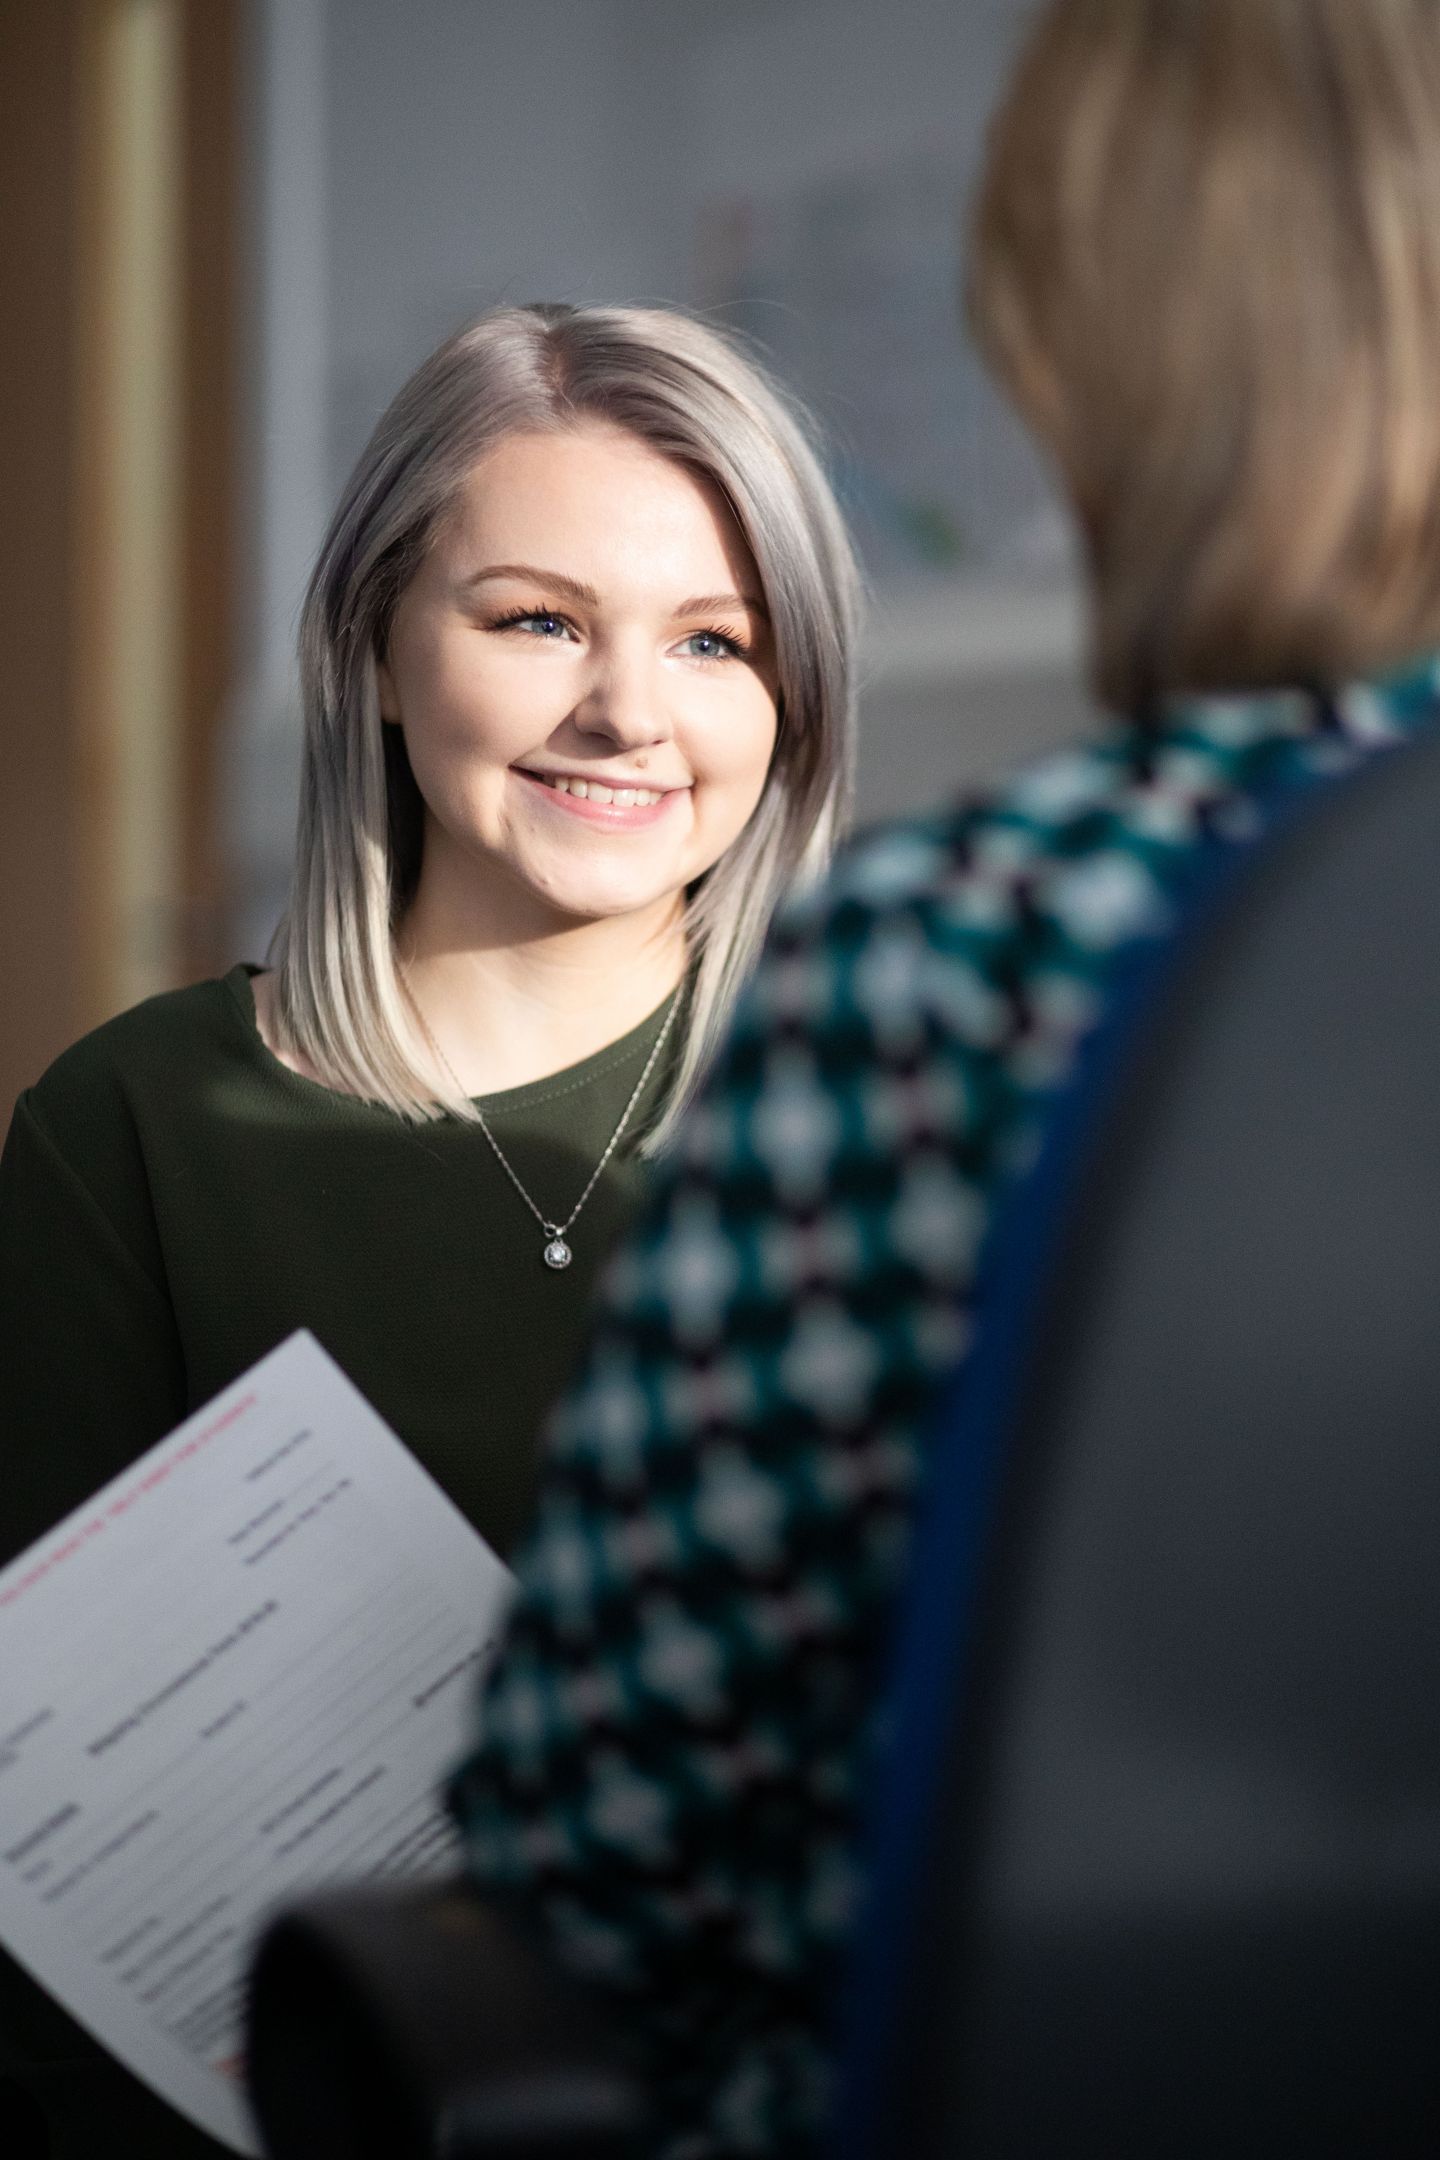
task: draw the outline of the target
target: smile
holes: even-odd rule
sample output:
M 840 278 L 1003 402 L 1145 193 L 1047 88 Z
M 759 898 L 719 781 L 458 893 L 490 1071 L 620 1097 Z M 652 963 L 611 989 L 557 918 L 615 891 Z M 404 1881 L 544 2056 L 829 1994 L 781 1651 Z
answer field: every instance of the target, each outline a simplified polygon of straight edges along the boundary
M 615 804 L 620 807 L 650 807 L 663 800 L 666 791 L 629 785 L 611 786 L 597 781 L 563 775 L 543 775 L 527 773 L 526 777 L 540 780 L 542 784 L 558 792 L 580 799 Z
M 663 813 L 668 802 L 687 791 L 679 788 L 664 790 L 630 784 L 614 785 L 573 775 L 538 774 L 516 766 L 517 775 L 538 789 L 554 808 L 590 821 L 613 826 L 633 826 L 652 823 Z

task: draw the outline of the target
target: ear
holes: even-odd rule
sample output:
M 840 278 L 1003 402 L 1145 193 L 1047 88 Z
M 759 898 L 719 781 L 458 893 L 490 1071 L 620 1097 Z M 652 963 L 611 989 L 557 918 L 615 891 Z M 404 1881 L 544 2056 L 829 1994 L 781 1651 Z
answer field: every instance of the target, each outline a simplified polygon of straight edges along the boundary
M 386 659 L 377 659 L 376 664 L 376 677 L 381 721 L 394 723 L 400 720 L 399 704 L 391 671 Z

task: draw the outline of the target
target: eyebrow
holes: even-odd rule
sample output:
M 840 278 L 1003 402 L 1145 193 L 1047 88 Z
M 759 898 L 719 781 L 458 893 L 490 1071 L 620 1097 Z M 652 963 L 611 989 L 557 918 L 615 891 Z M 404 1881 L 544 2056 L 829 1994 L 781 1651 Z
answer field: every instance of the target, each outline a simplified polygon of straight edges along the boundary
M 471 574 L 464 582 L 466 590 L 489 580 L 509 579 L 539 584 L 588 606 L 599 606 L 599 595 L 595 588 L 562 573 L 525 563 L 505 563 L 487 566 Z M 736 609 L 753 613 L 768 622 L 769 613 L 762 599 L 755 595 L 731 591 L 713 594 L 691 596 L 672 611 L 675 619 Z
M 518 581 L 542 584 L 581 603 L 594 606 L 599 604 L 599 595 L 593 587 L 558 572 L 522 563 L 507 563 L 487 566 L 471 574 L 464 582 L 467 589 L 486 581 L 507 578 Z
M 751 612 L 768 622 L 769 613 L 762 599 L 755 595 L 732 591 L 716 594 L 691 596 L 674 611 L 676 618 L 735 610 Z

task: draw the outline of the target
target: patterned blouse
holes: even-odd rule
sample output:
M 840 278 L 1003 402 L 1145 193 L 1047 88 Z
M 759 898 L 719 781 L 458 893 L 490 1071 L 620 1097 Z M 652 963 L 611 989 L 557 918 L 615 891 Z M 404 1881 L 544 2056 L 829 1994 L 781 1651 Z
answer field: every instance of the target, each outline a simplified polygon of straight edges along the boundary
M 964 1349 L 978 1258 L 998 1202 L 1032 1152 L 1047 1099 L 1066 1075 L 1122 949 L 1165 928 L 1171 900 L 1202 847 L 1254 836 L 1276 785 L 1347 766 L 1440 712 L 1440 663 L 1428 662 L 1378 684 L 1177 703 L 1159 719 L 1033 766 L 968 806 L 861 836 L 821 894 L 789 908 L 773 935 L 722 1060 L 630 1242 L 607 1273 L 589 1354 L 553 1419 L 539 1518 L 519 1561 L 520 1599 L 483 1703 L 483 1743 L 454 1780 L 453 1801 L 478 1879 L 524 1892 L 564 1960 L 629 1998 L 626 2021 L 654 2041 L 664 2160 L 808 2153 L 824 2112 L 831 1987 L 858 1891 L 854 1849 L 879 1673 L 903 1568 L 931 1403 Z

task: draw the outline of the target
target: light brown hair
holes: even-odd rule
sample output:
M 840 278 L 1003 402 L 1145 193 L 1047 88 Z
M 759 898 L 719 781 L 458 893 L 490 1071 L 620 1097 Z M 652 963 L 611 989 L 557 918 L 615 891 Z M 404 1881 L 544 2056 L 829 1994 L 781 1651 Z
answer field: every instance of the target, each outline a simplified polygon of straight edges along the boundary
M 1040 18 L 994 125 L 974 223 L 971 318 L 1001 377 L 1054 456 L 1079 522 L 1092 588 L 1094 686 L 1106 702 L 1129 709 L 1164 691 L 1341 680 L 1440 642 L 1440 0 L 1053 0 Z

